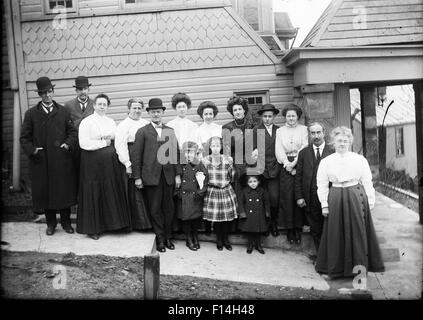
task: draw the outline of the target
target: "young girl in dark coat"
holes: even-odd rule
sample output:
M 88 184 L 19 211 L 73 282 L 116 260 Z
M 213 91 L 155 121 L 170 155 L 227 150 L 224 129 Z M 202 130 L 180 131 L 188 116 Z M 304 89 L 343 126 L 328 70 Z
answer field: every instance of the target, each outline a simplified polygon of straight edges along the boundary
M 181 170 L 182 174 L 181 179 L 182 180 L 180 188 L 176 189 L 175 192 L 177 199 L 177 204 L 176 208 L 177 212 L 177 218 L 181 221 L 182 229 L 186 236 L 186 244 L 189 249 L 195 251 L 199 249 L 200 245 L 198 239 L 198 228 L 203 215 L 203 199 L 207 189 L 207 170 L 197 157 L 198 146 L 195 142 L 187 141 L 182 145 L 182 149 L 184 157 L 181 166 Z
M 261 244 L 261 234 L 268 231 L 268 224 L 266 220 L 270 218 L 270 201 L 268 193 L 261 186 L 260 176 L 253 174 L 249 174 L 247 171 L 242 180 L 246 185 L 240 194 L 239 205 L 240 216 L 239 229 L 246 234 L 248 241 L 247 253 L 251 254 L 253 247 L 262 254 L 265 253 Z

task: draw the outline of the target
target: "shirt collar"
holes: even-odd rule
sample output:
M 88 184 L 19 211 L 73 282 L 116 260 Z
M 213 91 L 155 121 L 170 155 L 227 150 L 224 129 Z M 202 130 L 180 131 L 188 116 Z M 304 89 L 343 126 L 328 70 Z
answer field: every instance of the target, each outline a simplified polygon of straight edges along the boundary
M 47 105 L 43 102 L 41 102 L 42 106 L 47 109 L 51 108 L 51 106 L 52 108 L 54 104 L 52 103 L 49 105 Z
M 77 97 L 78 102 L 81 104 L 86 104 L 88 102 L 88 98 L 84 101 L 82 101 L 78 98 L 80 97 Z
M 325 146 L 325 142 L 323 142 L 319 147 L 315 146 L 313 143 L 313 148 L 315 151 L 318 147 L 321 152 L 322 150 L 323 152 L 323 150 Z

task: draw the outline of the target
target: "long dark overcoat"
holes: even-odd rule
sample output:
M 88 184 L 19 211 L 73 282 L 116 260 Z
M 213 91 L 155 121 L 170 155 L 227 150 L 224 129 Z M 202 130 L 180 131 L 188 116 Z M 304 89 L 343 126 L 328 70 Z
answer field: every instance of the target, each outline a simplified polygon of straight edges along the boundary
M 270 218 L 270 202 L 268 194 L 263 188 L 259 186 L 254 190 L 248 187 L 246 187 L 242 190 L 240 198 L 238 202 L 240 211 L 240 215 L 239 230 L 246 232 L 266 232 L 268 229 L 268 224 L 266 218 Z
M 52 112 L 48 115 L 42 107 L 40 102 L 35 106 L 26 111 L 23 124 L 22 124 L 20 141 L 23 149 L 29 159 L 29 166 L 32 183 L 32 191 L 33 207 L 35 212 L 41 212 L 45 209 L 61 209 L 69 207 L 76 204 L 77 190 L 77 173 L 74 168 L 74 164 L 72 160 L 72 149 L 75 148 L 77 140 L 77 131 L 74 126 L 69 113 L 63 106 L 53 101 L 54 105 Z M 60 147 L 64 142 L 70 146 L 69 150 Z M 35 155 L 33 153 L 38 146 L 44 148 Z

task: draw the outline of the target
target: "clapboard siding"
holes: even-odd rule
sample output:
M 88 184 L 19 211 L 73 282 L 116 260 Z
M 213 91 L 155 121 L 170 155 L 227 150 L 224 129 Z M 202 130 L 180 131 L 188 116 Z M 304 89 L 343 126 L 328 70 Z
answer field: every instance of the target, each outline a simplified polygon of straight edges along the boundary
M 272 65 L 265 67 L 241 68 L 232 68 L 162 73 L 104 77 L 89 77 L 92 84 L 90 96 L 94 98 L 97 93 L 107 93 L 113 102 L 108 114 L 118 122 L 128 114 L 126 104 L 129 98 L 135 96 L 139 97 L 146 103 L 152 97 L 160 97 L 167 108 L 164 119 L 165 123 L 176 115 L 171 108 L 171 97 L 178 92 L 185 92 L 191 97 L 193 106 L 188 113 L 188 117 L 195 122 L 202 122 L 196 111 L 197 105 L 206 100 L 211 100 L 218 106 L 219 112 L 216 121 L 224 124 L 233 118 L 226 110 L 226 102 L 234 93 L 245 92 L 269 92 L 269 101 L 279 108 L 293 101 L 293 80 L 291 74 L 276 76 Z M 73 79 L 55 80 L 55 101 L 62 103 L 74 98 Z M 40 99 L 34 91 L 34 83 L 30 82 L 27 86 L 30 106 L 35 105 Z
M 359 0 L 333 0 L 322 15 L 302 44 L 302 46 L 327 47 L 348 46 L 355 46 L 419 42 L 423 41 L 423 4 L 421 0 L 381 0 L 377 1 Z

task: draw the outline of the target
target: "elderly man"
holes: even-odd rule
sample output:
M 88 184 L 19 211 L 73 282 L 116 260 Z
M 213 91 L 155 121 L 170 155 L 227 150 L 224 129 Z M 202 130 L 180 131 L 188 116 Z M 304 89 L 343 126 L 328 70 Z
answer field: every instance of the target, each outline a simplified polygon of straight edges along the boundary
M 321 205 L 318 199 L 316 177 L 320 160 L 329 155 L 333 152 L 325 142 L 325 128 L 320 122 L 312 122 L 308 128 L 311 142 L 308 147 L 304 148 L 299 152 L 295 180 L 295 197 L 297 201 L 297 206 L 305 208 L 305 213 L 310 226 L 310 231 L 313 238 L 316 250 L 318 250 L 322 233 L 324 219 L 322 215 Z
M 175 248 L 171 240 L 172 225 L 174 220 L 175 209 L 173 199 L 175 184 L 178 189 L 181 183 L 180 174 L 180 167 L 178 164 L 178 152 L 179 148 L 174 130 L 162 123 L 162 117 L 165 109 L 161 99 L 157 98 L 150 99 L 146 109 L 151 119 L 151 122 L 138 130 L 135 137 L 132 167 L 133 176 L 136 188 L 144 188 L 151 217 L 152 226 L 156 236 L 156 244 L 158 252 L 165 252 L 167 248 L 171 250 Z
M 75 147 L 77 142 L 77 131 L 74 126 L 69 113 L 64 107 L 53 100 L 54 87 L 48 77 L 42 77 L 36 80 L 37 91 L 42 100 L 35 106 L 26 111 L 22 127 L 20 141 L 24 151 L 29 159 L 29 167 L 32 180 L 32 196 L 34 212 L 45 212 L 47 227 L 46 234 L 50 236 L 54 234 L 57 223 L 56 212 L 60 213 L 62 227 L 68 233 L 73 233 L 70 217 L 70 207 L 76 204 L 77 187 L 76 180 L 76 173 L 72 159 L 72 151 Z

